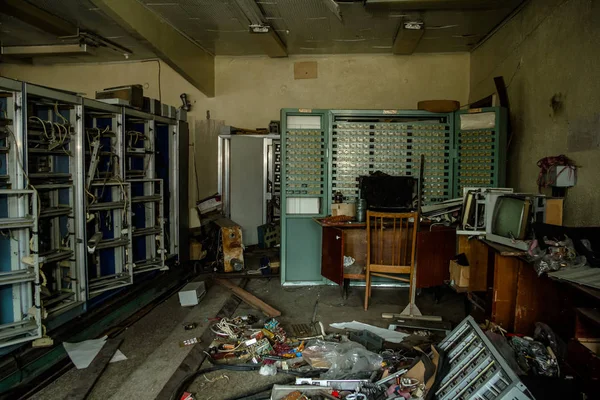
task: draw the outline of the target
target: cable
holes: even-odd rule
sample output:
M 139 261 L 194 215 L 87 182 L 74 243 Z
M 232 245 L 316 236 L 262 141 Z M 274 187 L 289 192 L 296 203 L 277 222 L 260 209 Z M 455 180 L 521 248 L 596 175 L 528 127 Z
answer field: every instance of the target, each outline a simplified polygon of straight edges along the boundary
M 158 85 L 159 99 L 158 99 L 162 104 L 162 98 L 161 79 L 161 65 L 160 60 L 154 60 L 146 60 L 142 61 L 143 63 L 148 62 L 157 62 L 158 66 Z
M 8 127 L 6 127 L 9 132 L 10 133 L 15 145 L 15 149 L 17 154 L 16 159 L 17 157 L 17 162 L 21 169 L 27 181 L 29 187 L 34 191 L 36 199 L 38 204 L 37 211 L 37 217 L 39 221 L 41 210 L 41 202 L 39 194 L 36 188 L 32 185 L 29 177 L 24 167 L 23 162 L 21 159 L 21 155 L 16 137 L 13 131 Z

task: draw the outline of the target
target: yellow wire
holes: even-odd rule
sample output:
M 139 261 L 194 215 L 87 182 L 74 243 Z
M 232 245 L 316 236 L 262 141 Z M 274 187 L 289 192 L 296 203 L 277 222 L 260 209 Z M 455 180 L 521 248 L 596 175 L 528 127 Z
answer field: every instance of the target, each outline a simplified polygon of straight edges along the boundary
M 33 119 L 37 119 L 42 125 L 44 132 L 45 137 L 49 140 L 51 139 L 50 137 L 47 133 L 47 131 L 46 127 L 45 122 L 36 116 L 31 116 L 28 118 Z
M 55 114 L 63 120 L 63 124 L 64 123 L 68 124 L 69 121 L 59 113 L 58 108 L 58 102 L 55 102 L 54 111 L 55 109 Z

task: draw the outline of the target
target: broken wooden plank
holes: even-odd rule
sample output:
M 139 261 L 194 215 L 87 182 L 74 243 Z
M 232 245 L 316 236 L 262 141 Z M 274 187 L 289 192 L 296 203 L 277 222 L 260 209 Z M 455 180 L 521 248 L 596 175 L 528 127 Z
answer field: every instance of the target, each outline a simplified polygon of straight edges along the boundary
M 82 400 L 86 398 L 99 378 L 102 374 L 122 342 L 124 339 L 108 339 L 100 351 L 86 370 L 79 383 L 65 398 L 69 400 Z
M 215 282 L 226 288 L 230 290 L 238 297 L 243 301 L 248 304 L 254 308 L 261 310 L 264 314 L 270 317 L 277 317 L 281 315 L 281 312 L 267 304 L 250 293 L 239 287 L 229 281 L 221 279 L 215 279 Z

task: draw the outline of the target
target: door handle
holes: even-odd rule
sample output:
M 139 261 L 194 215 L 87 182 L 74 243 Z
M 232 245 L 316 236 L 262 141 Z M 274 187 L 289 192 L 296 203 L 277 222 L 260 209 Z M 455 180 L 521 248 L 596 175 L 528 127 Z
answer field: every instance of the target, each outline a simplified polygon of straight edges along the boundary
M 340 240 L 342 238 L 340 236 L 336 236 L 336 240 Z

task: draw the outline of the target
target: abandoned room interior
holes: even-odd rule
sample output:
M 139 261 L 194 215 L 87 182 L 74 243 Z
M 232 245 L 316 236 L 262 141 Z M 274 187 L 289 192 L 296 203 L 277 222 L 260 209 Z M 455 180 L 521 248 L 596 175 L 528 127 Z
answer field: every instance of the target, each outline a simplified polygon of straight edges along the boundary
M 0 399 L 123 399 L 198 400 L 585 399 L 600 398 L 600 103 L 600 1 L 587 0 L 0 0 Z

